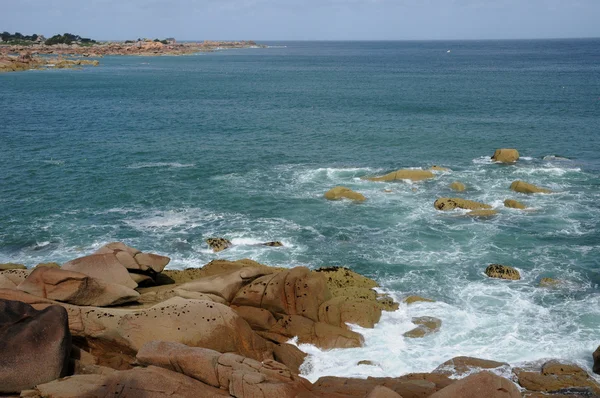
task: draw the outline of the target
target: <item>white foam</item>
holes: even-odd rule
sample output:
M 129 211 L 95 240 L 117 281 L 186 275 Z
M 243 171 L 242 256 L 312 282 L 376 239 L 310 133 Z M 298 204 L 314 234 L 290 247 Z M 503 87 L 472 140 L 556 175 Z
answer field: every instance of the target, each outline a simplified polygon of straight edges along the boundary
M 126 167 L 130 169 L 153 168 L 183 168 L 194 167 L 195 163 L 184 164 L 176 162 L 147 162 L 143 163 L 136 163 Z

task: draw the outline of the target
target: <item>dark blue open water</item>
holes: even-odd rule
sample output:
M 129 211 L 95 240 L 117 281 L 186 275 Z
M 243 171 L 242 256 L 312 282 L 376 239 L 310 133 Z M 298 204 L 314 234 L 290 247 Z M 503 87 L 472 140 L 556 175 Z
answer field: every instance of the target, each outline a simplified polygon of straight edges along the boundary
M 376 329 L 367 331 L 365 348 L 325 353 L 315 351 L 306 372 L 311 378 L 324 374 L 353 375 L 396 375 L 412 371 L 428 371 L 454 355 L 471 355 L 516 363 L 550 357 L 570 359 L 590 367 L 592 351 L 600 342 L 600 40 L 559 40 L 551 41 L 389 42 L 272 42 L 270 48 L 237 50 L 183 57 L 105 57 L 97 68 L 0 74 L 0 262 L 60 262 L 92 252 L 105 242 L 120 240 L 141 249 L 171 256 L 173 268 L 198 267 L 215 258 L 249 258 L 272 265 L 346 266 L 375 278 L 398 299 L 413 293 L 435 298 L 437 303 L 415 305 L 385 316 Z M 457 213 L 440 213 L 432 207 L 436 198 L 451 195 L 486 202 L 498 209 L 501 215 L 491 220 L 474 220 Z M 452 169 L 422 184 L 365 182 L 359 178 L 405 167 L 427 168 L 435 164 Z M 442 331 L 420 340 L 404 340 L 402 333 L 411 328 L 411 316 L 430 315 L 443 319 Z M 324 201 L 322 194 L 337 184 L 362 192 L 369 199 L 363 204 Z M 482 272 L 489 263 L 513 264 L 524 277 L 516 283 L 489 279 Z M 488 157 L 501 146 L 518 148 L 523 159 L 514 167 L 491 163 Z M 551 188 L 556 194 L 527 196 L 507 190 L 516 178 Z M 237 246 L 219 254 L 210 253 L 203 240 L 212 236 L 229 237 Z M 535 209 L 527 212 L 503 208 L 504 198 L 515 198 Z M 564 283 L 554 290 L 537 287 L 540 277 L 560 278 Z M 468 191 L 455 195 L 447 186 L 458 179 L 467 185 Z M 283 240 L 284 248 L 256 247 L 256 242 Z M 360 359 L 376 360 L 382 366 L 354 366 Z

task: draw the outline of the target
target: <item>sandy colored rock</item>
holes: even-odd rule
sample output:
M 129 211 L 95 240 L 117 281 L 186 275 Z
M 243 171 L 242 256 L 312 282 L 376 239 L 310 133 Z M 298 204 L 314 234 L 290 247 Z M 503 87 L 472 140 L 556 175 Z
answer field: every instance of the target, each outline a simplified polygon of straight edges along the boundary
M 277 322 L 277 321 L 271 312 L 265 309 L 249 306 L 230 306 L 234 311 L 248 323 L 253 330 L 262 330 L 267 331 L 271 329 Z
M 98 374 L 72 376 L 45 384 L 38 385 L 35 389 L 39 397 L 73 398 L 142 397 L 146 398 L 205 397 L 230 397 L 226 391 L 213 387 L 179 373 L 162 368 L 151 366 L 146 368 L 136 368 L 126 371 L 114 372 L 108 375 Z
M 335 326 L 346 327 L 346 324 L 355 324 L 365 328 L 372 328 L 380 321 L 382 309 L 373 301 L 362 299 L 354 299 L 344 296 L 340 296 L 331 299 L 322 303 L 319 309 L 319 321 L 327 323 Z
M 210 276 L 199 279 L 180 285 L 179 289 L 203 293 L 215 294 L 230 302 L 238 291 L 244 286 L 261 276 L 266 275 L 261 268 L 253 267 L 244 267 L 244 268 Z
M 430 299 L 415 295 L 411 295 L 403 299 L 403 302 L 407 304 L 408 305 L 413 304 L 419 302 L 435 302 L 435 300 Z
M 487 218 L 492 217 L 497 215 L 499 213 L 495 210 L 491 209 L 488 209 L 484 210 L 473 210 L 466 213 L 466 216 L 470 217 L 481 218 Z
M 551 190 L 539 187 L 532 184 L 517 180 L 510 185 L 510 189 L 514 191 L 527 194 L 540 193 L 552 193 Z
M 445 172 L 450 171 L 450 169 L 436 165 L 434 165 L 429 169 L 433 171 L 438 171 Z
M 61 268 L 60 264 L 59 264 L 55 262 L 49 262 L 47 263 L 40 263 L 35 266 L 34 269 L 37 268 L 43 267 L 56 268 Z
M 497 149 L 491 159 L 497 162 L 508 163 L 512 163 L 516 162 L 519 158 L 519 152 L 515 149 Z
M 506 199 L 504 202 L 504 206 L 508 208 L 522 209 L 526 209 L 527 207 L 523 204 L 515 200 L 511 199 Z
M 458 181 L 455 181 L 451 183 L 449 187 L 453 190 L 459 192 L 465 191 L 466 188 L 464 184 Z
M 388 388 L 405 398 L 413 398 L 428 397 L 432 394 L 452 384 L 454 381 L 443 375 L 423 373 L 417 373 L 394 378 L 386 378 L 370 377 L 366 379 L 343 378 L 330 376 L 322 377 L 313 384 L 312 395 L 309 397 L 327 397 L 346 398 L 350 397 L 363 398 L 367 396 L 376 386 L 383 386 Z M 300 398 L 307 398 L 310 396 L 305 395 Z
M 224 250 L 230 247 L 232 244 L 230 241 L 224 238 L 209 238 L 205 240 L 207 241 L 206 242 L 213 251 L 214 253 L 219 252 Z
M 485 273 L 488 277 L 496 278 L 512 280 L 517 280 L 521 279 L 519 271 L 513 267 L 508 266 L 499 264 L 491 264 L 486 268 Z
M 466 377 L 466 378 L 459 380 L 430 396 L 430 398 L 517 398 L 521 398 L 521 394 L 518 388 L 509 380 L 487 371 L 483 371 Z
M 243 306 L 249 306 L 266 309 L 275 314 L 301 315 L 318 322 L 319 305 L 332 297 L 322 274 L 311 272 L 307 267 L 296 267 L 291 269 L 260 277 L 240 289 L 231 302 L 232 305 Z
M 107 306 L 120 304 L 136 300 L 139 296 L 139 293 L 122 285 L 108 283 L 81 273 L 65 270 L 58 268 L 41 267 L 35 269 L 18 287 L 19 290 L 41 297 L 81 306 Z
M 312 344 L 322 349 L 344 348 L 361 347 L 364 340 L 360 334 L 352 331 L 322 322 L 317 322 L 299 315 L 288 315 L 280 318 L 275 325 L 268 332 L 287 337 L 284 341 L 294 337 L 298 337 L 298 343 L 302 344 L 305 343 Z
M 11 281 L 16 285 L 18 285 L 26 279 L 27 277 L 31 272 L 31 270 L 27 269 L 11 269 L 4 271 L 0 271 L 0 275 L 1 275 L 5 278 Z
M 39 311 L 27 304 L 19 301 L 0 300 L 0 393 L 12 393 L 33 388 L 36 384 L 45 383 L 66 375 L 71 343 L 71 337 L 68 327 L 67 312 L 59 306 L 51 306 Z
M 520 385 L 530 391 L 551 392 L 559 392 L 565 389 L 585 389 L 591 394 L 600 395 L 600 386 L 594 379 L 589 376 L 585 370 L 574 364 L 563 363 L 553 360 L 542 365 L 541 371 L 536 371 L 526 370 L 518 368 L 514 370 Z
M 208 349 L 186 346 L 182 344 L 154 341 L 146 344 L 139 350 L 137 357 L 139 363 L 146 365 L 153 365 L 181 373 L 213 387 L 217 387 L 230 392 L 233 396 L 244 397 L 249 396 L 288 397 L 293 398 L 299 391 L 308 391 L 309 384 L 291 373 L 285 365 L 272 360 L 266 360 L 262 362 L 229 353 L 224 354 Z
M 434 207 L 438 210 L 444 210 L 442 211 L 452 210 L 458 208 L 470 210 L 490 209 L 493 207 L 486 204 L 464 199 L 458 198 L 438 198 L 434 203 Z
M 12 280 L 0 273 L 0 289 L 16 289 L 17 285 Z
M 139 265 L 141 270 L 151 269 L 155 272 L 162 272 L 167 265 L 170 261 L 169 257 L 159 255 L 151 253 L 137 253 L 134 258 Z
M 404 333 L 403 336 L 409 338 L 421 338 L 432 333 L 437 332 L 440 328 L 442 324 L 441 320 L 437 318 L 424 316 L 425 317 L 413 317 L 411 322 L 419 326 L 411 330 Z
M 104 254 L 94 254 L 69 261 L 62 266 L 63 270 L 79 272 L 95 278 L 103 280 L 106 282 L 119 284 L 127 287 L 133 289 L 137 288 L 137 283 L 132 279 L 127 270 L 119 261 L 116 255 L 112 253 L 106 253 Z
M 379 177 L 370 177 L 365 179 L 372 181 L 389 181 L 404 180 L 419 181 L 436 177 L 432 172 L 427 170 L 413 169 L 401 169 Z
M 371 279 L 361 275 L 345 267 L 324 267 L 316 270 L 315 272 L 323 274 L 325 276 L 328 287 L 332 290 L 337 288 L 354 287 L 358 287 L 372 289 L 370 288 L 378 287 L 378 283 Z
M 164 277 L 169 279 L 169 283 L 183 283 L 206 277 L 225 273 L 247 267 L 260 268 L 265 274 L 277 272 L 285 268 L 270 267 L 248 259 L 243 259 L 235 261 L 223 260 L 212 260 L 201 268 L 190 268 L 183 270 L 164 270 L 158 278 Z
M 448 376 L 456 376 L 460 377 L 473 372 L 474 370 L 485 369 L 493 369 L 504 366 L 509 367 L 508 363 L 494 361 L 471 357 L 459 356 L 460 357 L 455 357 L 443 363 L 433 370 L 432 373 L 441 374 Z
M 334 200 L 349 199 L 355 201 L 363 201 L 367 199 L 361 194 L 350 189 L 346 187 L 340 186 L 336 186 L 324 194 L 324 197 L 329 200 Z
M 375 386 L 371 392 L 365 397 L 368 398 L 402 398 L 399 394 L 392 390 L 384 386 Z
M 112 242 L 107 244 L 106 244 L 99 248 L 94 254 L 102 254 L 113 253 L 117 251 L 123 251 L 127 253 L 132 257 L 135 257 L 139 253 L 141 253 L 141 251 L 135 248 L 129 246 L 121 242 Z
M 547 277 L 545 277 L 541 279 L 539 283 L 539 287 L 547 287 L 545 288 L 555 287 L 559 286 L 561 283 L 561 281 L 559 280 Z
M 3 263 L 5 264 L 0 264 L 0 271 L 3 271 L 17 269 L 22 269 L 24 270 L 28 268 L 26 266 L 22 264 L 12 263 Z
M 274 346 L 273 351 L 274 359 L 279 362 L 287 366 L 292 372 L 296 374 L 300 374 L 300 368 L 304 361 L 307 356 L 307 354 L 302 351 L 294 345 L 285 343 L 281 343 Z

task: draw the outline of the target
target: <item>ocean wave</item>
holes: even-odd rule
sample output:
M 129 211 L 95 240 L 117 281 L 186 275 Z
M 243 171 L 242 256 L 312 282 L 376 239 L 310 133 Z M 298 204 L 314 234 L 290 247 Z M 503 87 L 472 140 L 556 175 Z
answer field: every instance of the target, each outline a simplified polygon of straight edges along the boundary
M 137 163 L 127 166 L 127 168 L 131 169 L 154 168 L 185 168 L 194 167 L 195 163 L 184 164 L 176 162 L 145 162 L 143 163 Z

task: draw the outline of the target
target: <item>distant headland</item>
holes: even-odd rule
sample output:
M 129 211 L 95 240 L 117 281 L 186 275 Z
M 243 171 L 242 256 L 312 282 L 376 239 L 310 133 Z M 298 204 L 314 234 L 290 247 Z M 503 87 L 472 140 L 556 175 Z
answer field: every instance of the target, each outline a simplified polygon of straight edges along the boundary
M 0 72 L 4 72 L 57 67 L 75 67 L 88 64 L 97 65 L 99 61 L 64 59 L 66 57 L 82 57 L 99 58 L 110 55 L 161 56 L 167 55 L 172 56 L 187 55 L 202 52 L 210 52 L 223 49 L 256 48 L 266 47 L 253 41 L 213 41 L 207 40 L 199 42 L 178 42 L 173 38 L 157 39 L 143 39 L 120 41 L 98 41 L 69 33 L 55 35 L 49 38 L 37 34 L 27 35 L 17 33 L 2 32 L 0 36 Z M 58 58 L 41 57 L 37 55 L 54 55 Z

